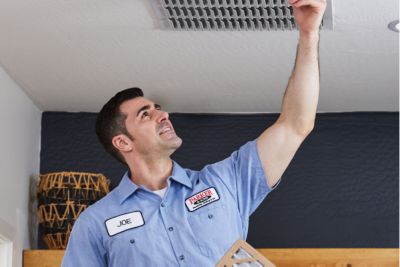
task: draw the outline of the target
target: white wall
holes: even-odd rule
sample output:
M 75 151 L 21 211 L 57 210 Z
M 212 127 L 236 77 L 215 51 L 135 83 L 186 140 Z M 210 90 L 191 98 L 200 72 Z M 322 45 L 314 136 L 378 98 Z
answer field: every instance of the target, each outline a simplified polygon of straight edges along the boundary
M 29 194 L 29 188 L 30 176 L 39 174 L 39 162 L 41 119 L 41 112 L 33 103 L 22 90 L 7 74 L 0 66 L 0 234 L 13 242 L 13 266 L 22 266 L 22 249 L 29 248 L 28 218 Z

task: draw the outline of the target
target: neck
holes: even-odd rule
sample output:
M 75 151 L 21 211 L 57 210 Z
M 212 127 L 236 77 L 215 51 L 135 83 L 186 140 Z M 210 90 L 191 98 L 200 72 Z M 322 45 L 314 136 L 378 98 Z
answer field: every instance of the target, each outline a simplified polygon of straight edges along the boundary
M 172 174 L 173 162 L 168 156 L 167 158 L 147 159 L 134 159 L 128 164 L 131 174 L 130 178 L 134 183 L 138 185 L 142 185 L 151 190 L 159 190 L 167 186 L 167 181 L 168 177 Z

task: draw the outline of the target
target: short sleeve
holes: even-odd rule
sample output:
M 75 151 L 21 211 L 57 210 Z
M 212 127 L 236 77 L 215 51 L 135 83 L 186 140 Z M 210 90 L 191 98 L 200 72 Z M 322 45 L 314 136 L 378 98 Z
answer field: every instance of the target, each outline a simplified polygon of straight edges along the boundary
M 257 148 L 256 140 L 253 140 L 240 147 L 237 151 L 233 152 L 229 157 L 219 162 L 207 166 L 208 171 L 215 174 L 214 176 L 219 177 L 224 184 L 235 198 L 237 202 L 238 208 L 242 219 L 246 221 L 249 217 L 261 203 L 266 196 L 275 188 L 279 182 L 272 188 L 268 186 L 266 177 L 259 156 Z
M 101 245 L 100 238 L 92 232 L 93 226 L 90 227 L 87 218 L 83 217 L 84 213 L 83 212 L 73 226 L 66 250 L 63 259 L 62 263 L 62 267 L 69 267 L 92 266 L 107 266 L 106 261 L 105 252 Z

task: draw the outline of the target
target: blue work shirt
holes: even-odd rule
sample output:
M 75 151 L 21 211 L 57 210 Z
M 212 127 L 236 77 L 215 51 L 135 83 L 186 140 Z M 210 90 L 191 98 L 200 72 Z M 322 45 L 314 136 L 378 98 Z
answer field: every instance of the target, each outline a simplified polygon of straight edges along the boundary
M 219 162 L 205 166 L 202 170 L 198 171 L 183 168 L 174 161 L 172 174 L 169 178 L 169 186 L 163 198 L 142 186 L 138 186 L 131 181 L 128 172 L 124 175 L 119 185 L 107 195 L 89 207 L 82 213 L 74 224 L 62 264 L 63 267 L 93 266 L 214 266 L 234 243 L 237 239 L 246 239 L 250 216 L 272 189 L 268 186 L 257 150 L 256 139 L 245 144 L 227 158 Z

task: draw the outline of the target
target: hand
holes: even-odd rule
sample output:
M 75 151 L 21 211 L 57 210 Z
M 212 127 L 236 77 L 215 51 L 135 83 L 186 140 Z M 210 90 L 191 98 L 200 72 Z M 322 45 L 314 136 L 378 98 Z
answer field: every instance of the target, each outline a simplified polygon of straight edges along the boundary
M 295 19 L 297 26 L 298 24 L 299 30 L 301 35 L 309 35 L 314 34 L 319 32 L 319 27 L 321 23 L 323 15 L 325 11 L 327 5 L 326 0 L 288 0 L 288 3 L 292 6 Z

